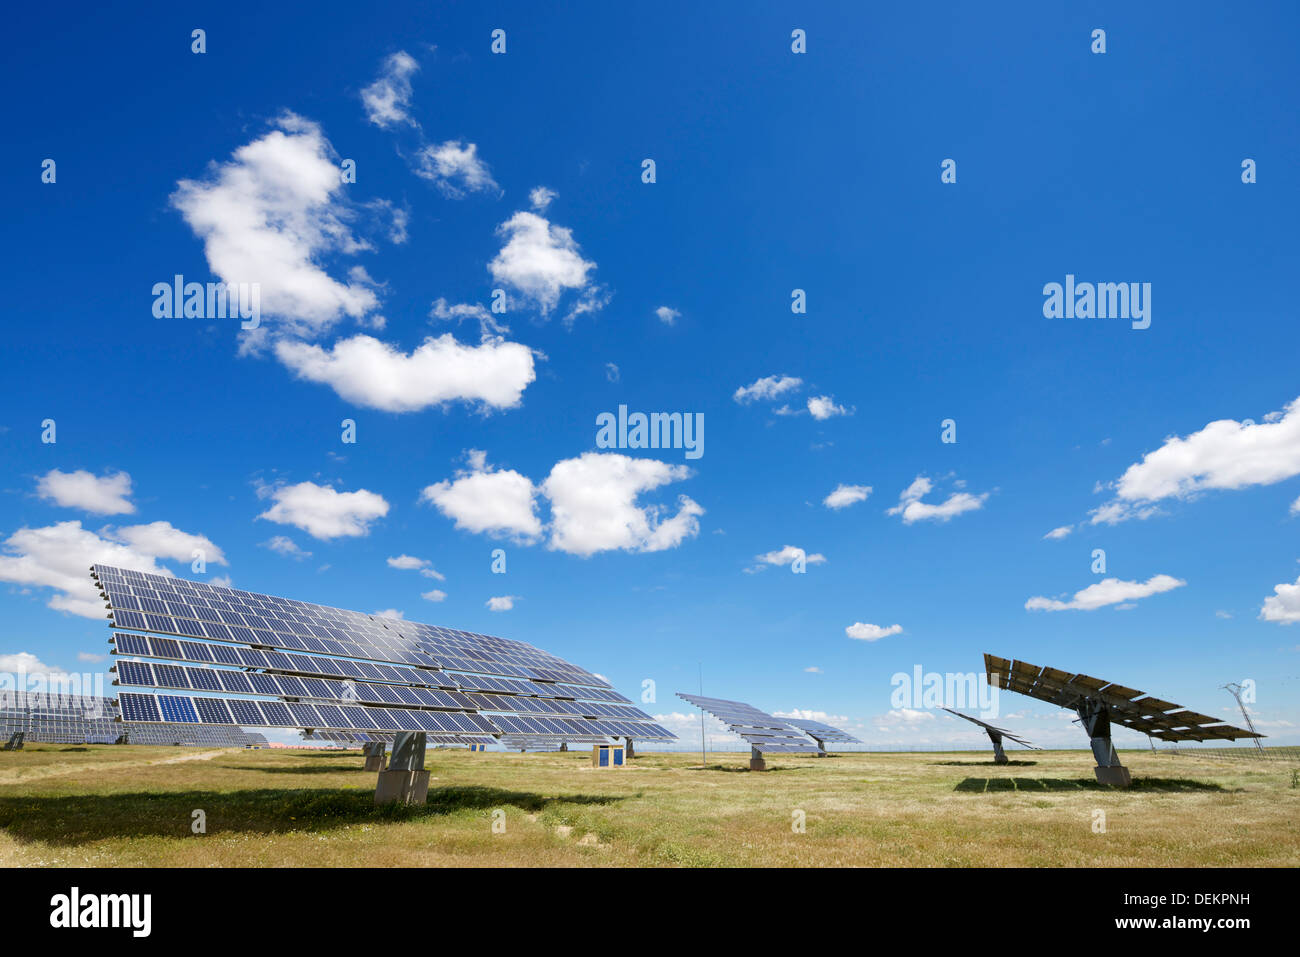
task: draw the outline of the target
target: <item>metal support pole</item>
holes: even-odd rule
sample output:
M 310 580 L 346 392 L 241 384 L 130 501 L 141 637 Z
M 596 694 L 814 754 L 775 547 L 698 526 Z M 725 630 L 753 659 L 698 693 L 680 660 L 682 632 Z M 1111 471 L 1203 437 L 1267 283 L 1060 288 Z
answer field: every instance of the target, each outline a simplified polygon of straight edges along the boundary
M 992 729 L 987 729 L 987 733 L 993 745 L 994 751 L 994 763 L 1000 765 L 1008 764 L 1009 760 L 1002 746 L 1002 741 L 1003 735 L 999 732 Z
M 1089 735 L 1091 747 L 1097 763 L 1095 774 L 1099 783 L 1127 788 L 1131 783 L 1130 774 L 1120 761 L 1111 739 L 1109 710 L 1104 703 L 1090 699 L 1080 702 L 1075 708 L 1085 729 Z
M 427 736 L 425 732 L 399 732 L 394 741 L 388 769 L 379 772 L 375 798 L 376 804 L 398 803 L 421 805 L 426 803 L 429 777 L 429 772 L 424 769 Z

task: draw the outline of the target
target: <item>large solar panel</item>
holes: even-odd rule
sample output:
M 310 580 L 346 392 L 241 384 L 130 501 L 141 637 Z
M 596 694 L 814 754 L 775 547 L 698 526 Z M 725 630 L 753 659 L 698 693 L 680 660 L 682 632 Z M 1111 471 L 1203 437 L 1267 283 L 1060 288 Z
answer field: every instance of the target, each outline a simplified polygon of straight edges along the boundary
M 161 722 L 140 724 L 123 719 L 116 700 L 104 697 L 54 693 L 9 693 L 0 693 L 0 737 L 5 738 L 20 730 L 29 742 L 68 744 L 114 744 L 125 737 L 127 743 L 141 745 L 180 745 L 234 747 L 266 743 L 263 736 L 233 727 Z
M 984 657 L 988 684 L 1072 709 L 1086 700 L 1105 704 L 1111 721 L 1166 741 L 1235 740 L 1239 738 L 1259 738 L 1263 735 L 1223 723 L 1220 719 L 1183 709 L 1181 705 L 1149 696 L 1138 690 L 1083 674 L 1077 674 L 997 657 L 986 653 Z
M 434 743 L 481 743 L 506 733 L 569 739 L 586 736 L 671 740 L 675 737 L 593 673 L 522 642 L 317 605 L 171 577 L 97 565 L 90 570 L 109 607 L 117 686 L 160 690 L 120 694 L 123 721 L 284 728 L 341 733 L 426 732 Z
M 746 703 L 682 693 L 677 696 L 711 714 L 727 725 L 730 731 L 743 739 L 761 754 L 776 753 L 791 753 L 820 754 L 820 750 L 800 731 L 784 719 L 778 719 Z

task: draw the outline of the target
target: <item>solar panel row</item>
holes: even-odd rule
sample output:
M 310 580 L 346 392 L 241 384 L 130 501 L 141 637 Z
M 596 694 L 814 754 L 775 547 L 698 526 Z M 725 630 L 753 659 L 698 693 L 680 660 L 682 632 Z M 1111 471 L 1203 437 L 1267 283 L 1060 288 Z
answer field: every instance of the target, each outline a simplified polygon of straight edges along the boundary
M 122 693 L 122 707 L 132 720 L 316 729 L 338 732 L 407 731 L 456 735 L 518 733 L 563 736 L 580 734 L 671 740 L 673 735 L 593 674 L 524 643 L 357 613 L 178 579 L 97 565 L 91 570 L 108 603 L 113 627 L 164 632 L 166 636 L 116 631 L 112 638 L 115 653 L 131 657 L 116 663 L 118 685 L 190 692 L 194 694 Z

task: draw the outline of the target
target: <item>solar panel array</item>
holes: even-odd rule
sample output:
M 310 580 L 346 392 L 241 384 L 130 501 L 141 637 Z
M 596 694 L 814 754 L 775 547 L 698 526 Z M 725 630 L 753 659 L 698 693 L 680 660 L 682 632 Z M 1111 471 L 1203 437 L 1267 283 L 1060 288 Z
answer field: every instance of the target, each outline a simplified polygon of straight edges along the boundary
M 607 739 L 596 736 L 575 736 L 562 741 L 550 738 L 523 736 L 503 736 L 499 743 L 509 750 L 524 751 L 553 751 L 558 750 L 561 744 L 590 744 L 605 743 Z
M 250 744 L 265 744 L 265 737 L 235 728 L 216 727 L 204 729 L 193 726 L 163 723 L 144 725 L 121 721 L 117 701 L 107 697 L 41 693 L 0 694 L 0 737 L 6 738 L 21 730 L 28 742 L 66 744 L 114 744 L 125 735 L 127 743 L 146 745 L 184 745 L 240 747 Z
M 943 710 L 982 727 L 987 731 L 995 732 L 1005 738 L 1029 749 L 1039 749 L 1020 737 L 1010 732 L 981 720 L 952 709 L 944 707 Z
M 820 749 L 801 732 L 784 719 L 778 719 L 746 703 L 682 693 L 677 696 L 713 715 L 727 725 L 730 731 L 743 739 L 761 754 L 776 753 L 791 753 L 820 754 Z
M 1106 705 L 1111 721 L 1162 740 L 1174 741 L 1235 740 L 1239 738 L 1259 738 L 1263 735 L 1226 724 L 1219 719 L 1184 709 L 1181 705 L 1146 695 L 1138 690 L 1083 674 L 1077 674 L 985 654 L 985 667 L 989 684 L 1071 709 L 1088 700 Z
M 596 675 L 526 643 L 96 564 L 91 571 L 109 607 L 117 685 L 172 690 L 171 694 L 123 692 L 119 697 L 124 721 L 246 727 L 280 727 L 344 733 L 427 732 L 432 743 L 481 743 L 503 734 L 523 734 L 565 740 L 581 734 L 671 741 L 674 736 Z

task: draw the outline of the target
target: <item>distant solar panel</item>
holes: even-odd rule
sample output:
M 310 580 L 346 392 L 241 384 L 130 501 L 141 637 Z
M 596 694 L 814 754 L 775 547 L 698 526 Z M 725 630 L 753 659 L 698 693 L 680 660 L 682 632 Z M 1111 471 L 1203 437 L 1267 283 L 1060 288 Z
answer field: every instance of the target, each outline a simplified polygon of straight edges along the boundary
M 338 733 L 423 732 L 448 743 L 482 743 L 504 733 L 577 738 L 583 736 L 673 740 L 674 736 L 593 673 L 522 642 L 360 613 L 159 575 L 95 564 L 90 570 L 108 605 L 115 653 L 132 659 L 117 662 L 115 684 L 167 691 L 121 693 L 123 719 L 134 722 L 295 728 Z
M 679 693 L 678 697 L 718 718 L 734 733 L 750 744 L 753 749 L 762 754 L 798 753 L 803 754 L 820 754 L 820 749 L 809 741 L 803 733 L 784 719 L 779 719 L 743 702 Z
M 807 733 L 813 738 L 822 742 L 843 743 L 862 743 L 859 739 L 839 729 L 821 722 L 805 719 L 789 719 L 787 723 Z

